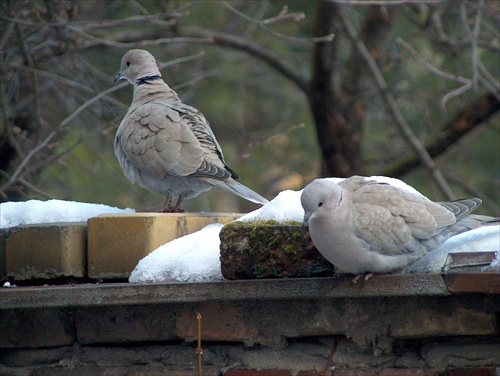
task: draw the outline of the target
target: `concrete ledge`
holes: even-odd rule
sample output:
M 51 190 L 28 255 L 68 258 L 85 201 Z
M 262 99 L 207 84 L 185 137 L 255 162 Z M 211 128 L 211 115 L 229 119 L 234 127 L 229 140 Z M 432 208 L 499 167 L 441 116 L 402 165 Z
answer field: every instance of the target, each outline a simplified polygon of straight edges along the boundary
M 232 213 L 168 213 L 164 214 L 154 213 L 136 213 L 132 214 L 108 214 L 90 218 L 88 222 L 88 234 L 89 238 L 88 251 L 88 277 L 97 279 L 128 278 L 130 274 L 140 259 L 146 256 L 158 247 L 179 237 L 193 233 L 212 223 L 227 223 L 239 218 L 242 214 Z
M 0 309 L 75 306 L 100 306 L 134 304 L 168 303 L 231 300 L 254 300 L 314 298 L 375 297 L 437 295 L 447 296 L 449 293 L 441 275 L 433 274 L 431 275 L 377 275 L 362 283 L 352 284 L 352 276 L 333 278 L 307 278 L 260 280 L 248 280 L 196 283 L 172 283 L 135 285 L 126 283 L 29 287 L 20 287 L 0 290 Z

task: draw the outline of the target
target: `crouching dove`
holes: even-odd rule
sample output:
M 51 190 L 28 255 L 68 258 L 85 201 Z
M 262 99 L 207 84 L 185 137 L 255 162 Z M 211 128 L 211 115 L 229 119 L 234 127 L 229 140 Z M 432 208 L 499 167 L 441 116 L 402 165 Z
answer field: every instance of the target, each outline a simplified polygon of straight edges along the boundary
M 304 224 L 308 224 L 311 238 L 315 246 L 326 259 L 344 272 L 358 275 L 354 282 L 365 272 L 365 280 L 373 273 L 388 273 L 400 270 L 437 247 L 450 237 L 480 226 L 484 223 L 499 221 L 495 218 L 468 214 L 481 204 L 481 200 L 477 198 L 435 203 L 424 197 L 406 190 L 359 176 L 355 176 L 343 180 L 337 184 L 327 179 L 317 179 L 306 186 L 301 195 L 301 203 L 305 211 Z
M 134 85 L 133 102 L 118 128 L 115 139 L 115 153 L 126 177 L 132 182 L 136 183 L 152 192 L 166 196 L 167 199 L 162 211 L 167 212 L 181 211 L 180 206 L 183 200 L 195 197 L 215 186 L 240 196 L 255 203 L 266 204 L 268 200 L 236 181 L 240 177 L 225 163 L 222 151 L 208 122 L 201 112 L 181 101 L 176 93 L 163 80 L 154 57 L 148 51 L 135 49 L 127 52 L 121 60 L 121 68 L 114 82 L 124 78 Z M 178 197 L 176 204 L 172 206 L 172 199 Z

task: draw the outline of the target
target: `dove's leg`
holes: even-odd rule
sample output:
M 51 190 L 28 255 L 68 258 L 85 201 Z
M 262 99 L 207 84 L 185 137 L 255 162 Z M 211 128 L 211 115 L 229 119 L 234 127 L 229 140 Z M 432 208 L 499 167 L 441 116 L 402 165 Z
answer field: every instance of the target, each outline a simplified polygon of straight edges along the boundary
M 185 193 L 184 193 L 180 195 L 179 194 L 178 199 L 174 207 L 177 212 L 183 212 L 183 210 L 179 208 L 185 196 Z
M 162 213 L 170 213 L 181 212 L 184 210 L 180 209 L 180 202 L 182 202 L 183 195 L 181 195 L 178 200 L 176 204 L 177 205 L 172 206 L 172 198 L 171 196 L 167 196 L 166 201 L 164 205 L 160 211 Z
M 357 283 L 358 280 L 362 277 L 364 277 L 364 281 L 366 281 L 372 277 L 373 275 L 374 274 L 370 272 L 368 273 L 362 273 L 355 276 L 352 280 L 353 283 Z

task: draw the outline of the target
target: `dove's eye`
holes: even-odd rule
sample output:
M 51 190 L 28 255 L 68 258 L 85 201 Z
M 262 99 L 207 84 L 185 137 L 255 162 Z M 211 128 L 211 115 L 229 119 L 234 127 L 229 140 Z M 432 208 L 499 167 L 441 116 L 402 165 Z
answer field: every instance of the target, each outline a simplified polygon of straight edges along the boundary
M 128 66 L 132 65 L 131 64 L 131 63 L 127 61 L 126 64 Z
M 319 202 L 318 204 L 318 208 L 319 207 L 323 206 L 323 202 Z

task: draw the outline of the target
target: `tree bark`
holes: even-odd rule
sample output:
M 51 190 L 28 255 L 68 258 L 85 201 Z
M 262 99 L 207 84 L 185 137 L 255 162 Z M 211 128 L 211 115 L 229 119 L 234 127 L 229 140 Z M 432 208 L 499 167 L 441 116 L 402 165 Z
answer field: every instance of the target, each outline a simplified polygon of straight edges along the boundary
M 362 154 L 363 132 L 363 127 L 366 111 L 366 96 L 373 86 L 371 77 L 365 65 L 354 50 L 348 64 L 350 68 L 341 85 L 338 84 L 339 65 L 337 48 L 339 36 L 331 42 L 323 42 L 315 44 L 313 52 L 313 70 L 310 88 L 308 95 L 311 110 L 316 125 L 317 137 L 323 158 L 321 176 L 337 176 L 342 177 L 365 173 Z M 379 59 L 386 43 L 392 25 L 392 21 L 397 12 L 397 7 L 372 6 L 368 12 L 360 36 L 374 58 Z M 314 36 L 326 35 L 333 32 L 337 34 L 341 32 L 336 25 L 340 5 L 326 1 L 320 1 L 318 5 Z

